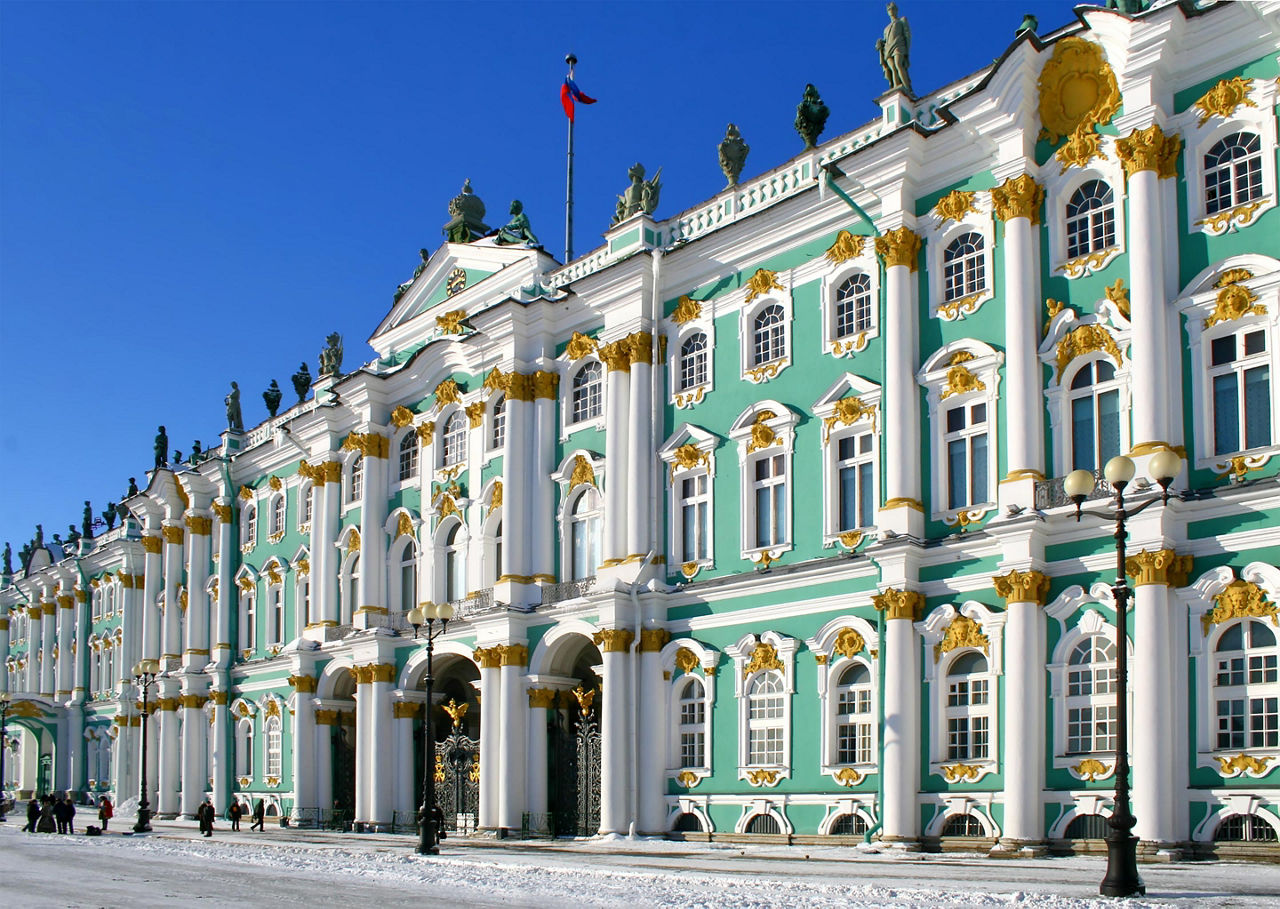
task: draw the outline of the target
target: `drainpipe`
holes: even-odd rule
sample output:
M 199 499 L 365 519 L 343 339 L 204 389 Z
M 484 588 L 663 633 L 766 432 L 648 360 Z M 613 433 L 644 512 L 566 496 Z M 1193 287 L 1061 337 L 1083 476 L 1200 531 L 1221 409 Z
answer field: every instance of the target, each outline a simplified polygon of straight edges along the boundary
M 881 236 L 881 233 L 873 220 L 854 199 L 838 186 L 835 178 L 847 175 L 834 163 L 829 163 L 821 167 L 826 176 L 826 186 L 844 201 L 865 221 L 871 226 L 875 236 Z

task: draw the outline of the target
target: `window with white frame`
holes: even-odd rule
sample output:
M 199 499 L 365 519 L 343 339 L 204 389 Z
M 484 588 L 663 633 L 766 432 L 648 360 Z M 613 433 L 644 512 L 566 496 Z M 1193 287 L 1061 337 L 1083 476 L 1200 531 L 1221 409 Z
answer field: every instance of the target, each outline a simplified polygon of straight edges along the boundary
M 354 553 L 349 555 L 340 573 L 340 624 L 349 624 L 357 607 L 356 602 L 358 596 L 360 571 L 360 556 Z
M 249 503 L 241 510 L 241 542 L 243 546 L 252 546 L 256 541 L 257 519 L 256 507 L 253 503 Z
M 304 526 L 309 525 L 312 519 L 314 500 L 314 487 L 311 482 L 307 482 L 301 487 L 299 497 L 299 522 L 300 526 Z
M 1248 619 L 1231 624 L 1223 631 L 1215 646 L 1214 659 L 1215 672 L 1213 694 L 1216 718 L 1215 746 L 1217 750 L 1274 749 L 1280 746 L 1280 652 L 1275 631 L 1263 621 Z
M 575 580 L 595 576 L 602 558 L 602 498 L 594 486 L 586 485 L 571 504 L 569 524 L 570 575 Z
M 492 524 L 492 530 L 488 537 L 487 542 L 485 564 L 485 572 L 486 586 L 491 586 L 497 583 L 502 574 L 503 546 L 503 525 L 500 519 Z
M 420 453 L 420 442 L 416 431 L 411 429 L 403 435 L 399 445 L 398 470 L 398 477 L 400 482 L 405 482 L 418 477 Z
M 1071 259 L 1108 249 L 1116 245 L 1116 225 L 1114 193 L 1108 184 L 1100 180 L 1089 180 L 1076 189 L 1066 206 L 1066 220 L 1067 256 Z
M 950 302 L 983 292 L 987 287 L 983 236 L 976 232 L 968 232 L 952 240 L 945 249 L 943 256 L 944 300 Z
M 951 662 L 946 675 L 947 695 L 945 718 L 947 726 L 947 760 L 985 760 L 990 758 L 991 714 L 991 683 L 986 659 L 979 653 L 971 651 L 962 653 Z
M 264 724 L 264 732 L 266 743 L 266 775 L 272 777 L 279 777 L 282 772 L 282 742 L 281 719 L 277 716 L 270 716 Z
M 788 491 L 787 456 L 783 453 L 767 452 L 752 459 L 750 466 L 751 486 L 754 503 L 754 532 L 749 548 L 762 549 L 789 543 L 788 528 Z
M 698 769 L 707 767 L 706 742 L 706 697 L 703 681 L 694 676 L 685 676 L 680 680 L 679 721 L 680 769 Z
M 91 619 L 96 622 L 102 619 L 104 610 L 103 607 L 104 591 L 100 588 L 93 590 L 91 601 Z
M 710 559 L 709 539 L 710 481 L 705 469 L 680 474 L 674 481 L 677 487 L 679 523 L 679 538 L 678 545 L 682 564 Z
M 406 540 L 400 551 L 398 564 L 399 572 L 399 607 L 401 612 L 407 613 L 417 606 L 417 584 L 416 580 L 417 564 L 417 549 L 412 540 Z
M 270 518 L 270 533 L 273 538 L 281 534 L 285 531 L 286 511 L 286 501 L 283 494 L 277 494 L 272 500 Z
M 836 290 L 832 337 L 836 339 L 848 338 L 871 330 L 873 309 L 871 279 L 866 273 L 857 273 L 845 279 Z
M 284 597 L 282 585 L 277 584 L 270 587 L 268 591 L 269 624 L 269 644 L 281 644 L 284 637 Z
M 309 574 L 298 573 L 296 581 L 296 590 L 295 599 L 299 620 L 304 628 L 312 624 L 313 620 L 311 613 L 311 599 Z
M 115 648 L 110 641 L 104 645 L 103 658 L 103 669 L 101 683 L 102 689 L 109 691 L 113 689 L 115 681 L 114 677 L 115 669 Z
M 573 376 L 571 384 L 570 405 L 570 423 L 576 423 L 593 419 L 603 415 L 603 368 L 600 362 L 591 360 L 583 364 Z
M 990 450 L 988 430 L 988 408 L 985 401 L 965 400 L 945 408 L 945 434 L 943 440 L 946 457 L 946 500 L 948 509 L 957 509 L 990 501 Z
M 506 400 L 505 395 L 500 393 L 495 397 L 491 412 L 491 419 L 489 441 L 489 450 L 503 449 L 505 442 L 505 422 Z
M 462 531 L 462 522 L 454 522 L 446 532 L 444 540 L 444 601 L 456 601 L 462 599 L 467 594 L 465 536 Z
M 1076 645 L 1070 654 L 1066 675 L 1066 753 L 1074 755 L 1114 751 L 1116 742 L 1116 719 L 1117 701 L 1115 644 L 1100 635 L 1090 635 Z
M 254 590 L 247 590 L 241 589 L 239 597 L 239 637 L 241 650 L 256 650 L 256 594 Z
M 869 431 L 850 431 L 831 437 L 831 447 L 835 460 L 834 464 L 836 527 L 840 533 L 873 526 L 878 502 L 878 493 L 875 481 L 875 432 Z
M 459 409 L 450 414 L 445 423 L 441 437 L 441 466 L 446 468 L 461 464 L 466 458 L 466 418 L 464 412 Z
M 348 486 L 348 503 L 358 503 L 363 498 L 363 459 L 357 455 L 353 460 L 349 471 Z
M 236 728 L 236 765 L 237 777 L 244 778 L 252 778 L 254 771 L 254 744 L 253 721 L 247 717 L 239 721 Z
M 1230 134 L 1216 142 L 1204 156 L 1204 185 L 1206 214 L 1213 215 L 1259 199 L 1263 196 L 1261 139 L 1256 133 L 1242 131 Z
M 1255 324 L 1215 338 L 1209 342 L 1210 354 L 1209 371 L 1213 419 L 1214 454 L 1226 454 L 1272 445 L 1272 408 L 1267 327 Z
M 678 379 L 677 386 L 678 390 L 685 391 L 705 385 L 708 380 L 708 339 L 705 332 L 698 331 L 691 334 L 683 340 L 680 347 Z
M 873 690 L 871 673 L 867 663 L 852 660 L 843 670 L 838 680 L 835 691 L 836 748 L 835 763 L 839 765 L 869 764 L 873 762 L 874 730 L 876 720 L 872 703 Z
M 749 766 L 764 767 L 781 766 L 784 762 L 785 751 L 784 747 L 786 712 L 785 706 L 786 690 L 781 673 L 772 670 L 758 673 L 748 685 L 747 762 Z
M 1080 366 L 1070 378 L 1068 394 L 1070 417 L 1071 451 L 1070 469 L 1098 470 L 1112 458 L 1120 454 L 1122 445 L 1121 428 L 1120 383 L 1116 378 L 1116 367 L 1108 360 L 1099 359 Z
M 751 366 L 757 367 L 782 360 L 787 356 L 786 315 L 781 304 L 773 303 L 764 307 L 755 315 L 752 325 L 752 349 Z

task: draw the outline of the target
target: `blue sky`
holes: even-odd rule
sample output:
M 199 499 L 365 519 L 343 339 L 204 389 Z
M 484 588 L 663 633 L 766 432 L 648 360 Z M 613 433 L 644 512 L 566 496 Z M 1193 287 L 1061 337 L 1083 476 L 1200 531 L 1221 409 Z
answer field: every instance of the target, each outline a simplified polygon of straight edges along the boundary
M 577 82 L 600 103 L 578 111 L 575 251 L 580 255 L 598 245 L 633 161 L 664 170 L 660 219 L 699 203 L 724 187 L 715 148 L 732 120 L 752 147 L 743 179 L 779 165 L 803 147 L 791 124 L 805 83 L 814 82 L 831 111 L 824 139 L 852 130 L 879 115 L 875 99 L 886 87 L 873 46 L 888 20 L 882 2 L 415 3 L 4 2 L 0 9 L 0 543 L 11 540 L 15 555 L 40 521 L 48 538 L 79 521 L 84 502 L 118 501 L 132 475 L 144 486 L 157 424 L 167 425 L 171 447 L 189 453 L 193 438 L 208 446 L 225 425 L 223 399 L 233 378 L 240 383 L 247 426 L 267 417 L 261 393 L 275 377 L 291 402 L 289 377 L 305 359 L 313 371 L 327 332 L 344 334 L 347 370 L 373 355 L 364 342 L 389 307 L 395 286 L 412 274 L 421 247 L 438 248 L 449 200 L 469 177 L 496 227 L 518 197 L 543 243 L 558 258 L 563 252 L 565 119 L 557 98 L 568 50 L 578 55 Z M 921 95 L 972 72 L 1002 54 L 1026 12 L 1035 13 L 1043 35 L 1074 20 L 1071 3 L 1042 0 L 901 0 L 913 33 L 911 79 Z

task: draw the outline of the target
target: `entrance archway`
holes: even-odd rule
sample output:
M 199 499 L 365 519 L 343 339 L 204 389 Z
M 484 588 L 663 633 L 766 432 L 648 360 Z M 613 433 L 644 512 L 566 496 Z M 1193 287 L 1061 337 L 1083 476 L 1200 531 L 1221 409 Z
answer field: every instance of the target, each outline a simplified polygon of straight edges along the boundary
M 555 709 L 548 712 L 547 749 L 549 826 L 554 836 L 594 836 L 600 829 L 601 785 L 601 689 L 603 657 L 590 638 L 575 632 L 556 642 L 547 655 L 546 665 L 552 675 L 573 683 L 569 689 L 560 691 Z
M 356 804 L 356 749 L 357 709 L 355 697 L 355 678 L 349 673 L 344 671 L 335 681 L 331 699 L 336 702 L 349 702 L 349 709 L 345 704 L 334 712 L 329 743 L 334 823 L 345 828 L 354 815 Z
M 428 712 L 436 753 L 434 772 L 437 802 L 444 814 L 444 829 L 468 834 L 477 828 L 479 811 L 481 704 L 478 694 L 480 670 L 469 657 L 460 653 L 437 653 L 434 662 L 433 703 Z M 414 722 L 413 750 L 414 758 L 414 807 L 422 805 L 423 767 L 424 752 L 422 730 L 423 718 Z M 414 690 L 425 691 L 426 666 L 423 662 L 413 668 L 409 683 Z

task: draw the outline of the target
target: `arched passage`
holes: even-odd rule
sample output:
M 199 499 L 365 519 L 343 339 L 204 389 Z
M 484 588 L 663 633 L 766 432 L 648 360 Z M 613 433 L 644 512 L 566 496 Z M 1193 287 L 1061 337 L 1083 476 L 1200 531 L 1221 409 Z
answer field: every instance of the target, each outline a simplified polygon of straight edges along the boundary
M 436 802 L 443 810 L 445 830 L 469 832 L 476 830 L 479 810 L 481 703 L 478 693 L 480 673 L 474 661 L 466 653 L 436 653 L 433 662 L 433 702 L 427 713 L 436 750 L 435 764 Z M 422 733 L 423 719 L 415 720 L 412 749 L 414 756 L 414 806 L 422 805 L 423 767 L 425 744 Z M 424 660 L 410 669 L 407 688 L 425 693 L 426 664 Z
M 553 833 L 557 836 L 593 836 L 600 830 L 601 786 L 601 688 L 603 673 L 603 658 L 598 648 L 586 634 L 574 632 L 560 637 L 547 647 L 542 663 L 546 677 L 556 679 L 560 690 L 553 707 L 547 711 L 547 735 L 548 805 L 553 821 Z

